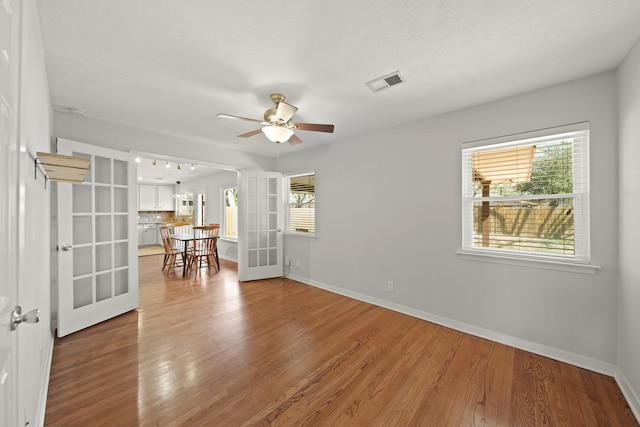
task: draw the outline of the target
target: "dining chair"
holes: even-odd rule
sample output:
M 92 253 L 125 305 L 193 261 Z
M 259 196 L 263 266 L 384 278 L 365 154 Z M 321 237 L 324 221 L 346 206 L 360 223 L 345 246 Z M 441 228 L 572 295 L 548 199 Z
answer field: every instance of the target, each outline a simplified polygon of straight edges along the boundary
M 177 222 L 175 223 L 170 223 L 166 224 L 169 228 L 169 234 L 190 234 L 192 230 L 191 229 L 191 224 L 184 222 Z M 173 241 L 172 244 L 174 249 L 182 251 L 184 250 L 184 242 L 178 241 Z
M 167 224 L 170 228 L 171 234 L 187 234 L 191 232 L 191 223 L 183 222 L 177 222 L 175 223 L 171 223 Z
M 181 249 L 176 249 L 173 244 L 170 234 L 169 227 L 166 225 L 161 225 L 159 229 L 165 252 L 164 255 L 164 260 L 162 270 L 163 272 L 168 265 L 167 273 L 173 268 L 176 267 L 182 267 L 184 261 L 183 257 L 183 253 Z M 180 257 L 181 263 L 177 263 L 177 258 L 178 254 Z
M 193 270 L 197 276 L 202 267 L 206 266 L 210 268 L 212 267 L 217 270 L 217 240 L 219 236 L 219 225 L 209 225 L 205 226 L 197 226 L 193 227 L 193 243 L 192 247 L 187 255 L 187 273 L 190 274 Z
M 217 239 L 216 241 L 216 245 L 214 251 L 214 255 L 217 267 L 219 268 L 218 247 L 217 249 Z M 210 223 L 207 225 L 217 227 L 220 229 L 221 229 L 219 223 Z M 219 234 L 220 230 L 218 233 Z M 219 238 L 219 235 L 218 236 Z

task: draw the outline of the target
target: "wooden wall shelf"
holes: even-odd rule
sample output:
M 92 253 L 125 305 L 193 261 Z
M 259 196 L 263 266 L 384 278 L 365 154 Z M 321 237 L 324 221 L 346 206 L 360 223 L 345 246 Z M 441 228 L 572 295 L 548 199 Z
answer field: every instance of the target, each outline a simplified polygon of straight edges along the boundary
M 55 182 L 79 183 L 83 182 L 91 164 L 89 159 L 42 152 L 37 152 L 35 162 L 36 170 L 39 164 L 44 168 L 45 174 L 45 178 Z

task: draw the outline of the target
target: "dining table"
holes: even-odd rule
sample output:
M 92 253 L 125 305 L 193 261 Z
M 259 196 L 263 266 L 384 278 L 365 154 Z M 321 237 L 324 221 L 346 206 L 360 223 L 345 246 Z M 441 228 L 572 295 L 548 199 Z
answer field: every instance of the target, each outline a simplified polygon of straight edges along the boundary
M 186 264 L 189 242 L 194 240 L 194 234 L 192 231 L 191 233 L 179 234 L 174 234 L 170 235 L 171 239 L 174 240 L 183 242 L 183 276 L 186 276 L 187 262 Z M 219 237 L 205 236 L 196 236 L 195 240 L 216 239 Z M 220 267 L 218 255 L 217 245 L 216 243 L 215 250 L 215 258 L 218 271 Z

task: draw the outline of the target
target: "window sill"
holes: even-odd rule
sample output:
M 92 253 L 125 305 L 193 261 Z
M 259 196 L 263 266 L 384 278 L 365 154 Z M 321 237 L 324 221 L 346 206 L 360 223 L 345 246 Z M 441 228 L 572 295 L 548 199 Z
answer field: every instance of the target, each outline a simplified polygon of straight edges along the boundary
M 457 253 L 460 258 L 466 260 L 496 263 L 534 268 L 546 269 L 571 272 L 585 274 L 595 274 L 602 267 L 595 265 L 537 259 L 513 257 L 481 253 L 468 252 L 459 250 Z
M 237 238 L 223 237 L 219 237 L 219 240 L 224 241 L 237 243 L 238 241 L 238 239 Z
M 308 240 L 316 240 L 317 238 L 315 234 L 296 232 L 284 232 L 284 237 L 290 238 L 294 238 Z

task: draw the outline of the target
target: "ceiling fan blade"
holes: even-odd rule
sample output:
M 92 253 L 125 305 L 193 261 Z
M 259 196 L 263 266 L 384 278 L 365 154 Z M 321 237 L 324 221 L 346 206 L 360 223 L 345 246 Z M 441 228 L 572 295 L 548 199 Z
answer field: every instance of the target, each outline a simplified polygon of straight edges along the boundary
M 333 133 L 334 129 L 334 124 L 321 124 L 299 123 L 294 123 L 296 128 L 301 130 L 321 132 Z
M 281 120 L 286 123 L 290 120 L 293 115 L 298 109 L 298 108 L 283 101 L 280 101 L 278 104 L 275 115 L 276 119 Z
M 291 145 L 297 145 L 303 142 L 301 139 L 294 134 L 289 138 L 288 143 Z
M 239 135 L 238 136 L 238 137 L 247 138 L 262 133 L 262 129 L 258 129 L 256 130 Z
M 218 116 L 216 117 L 230 119 L 235 119 L 247 121 L 257 123 L 261 123 L 262 121 L 260 120 L 248 118 L 237 116 L 220 113 L 216 115 Z

